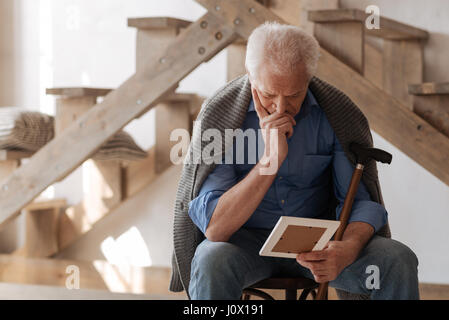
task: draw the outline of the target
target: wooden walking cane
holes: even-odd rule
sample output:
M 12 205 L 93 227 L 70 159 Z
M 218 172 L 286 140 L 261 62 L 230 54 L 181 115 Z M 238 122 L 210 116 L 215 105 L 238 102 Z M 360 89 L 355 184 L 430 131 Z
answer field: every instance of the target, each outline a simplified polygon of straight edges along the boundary
M 350 183 L 340 216 L 341 223 L 334 237 L 333 241 L 341 241 L 348 222 L 353 203 L 363 172 L 364 167 L 370 159 L 390 164 L 392 160 L 392 155 L 385 151 L 374 148 L 368 148 L 356 143 L 351 143 L 350 149 L 356 156 L 356 166 L 351 179 Z M 328 282 L 320 283 L 315 300 L 326 300 L 328 297 Z

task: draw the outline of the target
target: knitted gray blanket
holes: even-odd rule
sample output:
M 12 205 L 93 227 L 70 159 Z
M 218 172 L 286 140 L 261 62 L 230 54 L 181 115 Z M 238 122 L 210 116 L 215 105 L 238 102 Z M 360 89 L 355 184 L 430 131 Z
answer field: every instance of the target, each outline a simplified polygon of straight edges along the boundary
M 241 128 L 247 112 L 251 98 L 251 87 L 247 74 L 230 82 L 216 92 L 212 97 L 205 101 L 196 122 L 188 154 L 182 172 L 178 187 L 174 209 L 174 250 L 172 258 L 172 272 L 169 290 L 179 292 L 184 290 L 188 293 L 190 277 L 191 263 L 197 246 L 205 237 L 191 220 L 188 214 L 188 203 L 198 195 L 201 186 L 208 175 L 215 167 L 215 163 L 209 164 L 202 162 L 191 161 L 195 151 L 198 155 L 208 143 L 201 140 L 202 134 L 205 130 L 215 128 L 221 132 L 224 141 L 225 129 L 236 129 Z M 355 157 L 349 150 L 350 143 L 355 142 L 370 147 L 374 146 L 368 122 L 364 115 L 352 101 L 343 93 L 326 82 L 314 77 L 310 82 L 309 87 L 325 114 L 346 154 L 347 158 L 355 165 L 356 161 Z M 373 200 L 383 205 L 383 201 L 377 171 L 376 162 L 372 159 L 365 167 L 362 178 Z M 329 215 L 335 219 L 335 208 L 337 203 L 334 195 L 332 193 L 333 201 L 329 205 Z M 388 224 L 379 230 L 377 234 L 386 237 L 391 237 Z M 224 153 L 225 146 L 223 145 L 222 152 Z

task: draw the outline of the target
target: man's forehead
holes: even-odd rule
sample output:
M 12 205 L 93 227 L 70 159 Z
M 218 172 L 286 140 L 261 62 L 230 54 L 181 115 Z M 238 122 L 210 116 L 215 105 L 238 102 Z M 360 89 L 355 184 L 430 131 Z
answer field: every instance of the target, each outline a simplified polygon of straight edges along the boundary
M 256 87 L 261 91 L 268 93 L 276 94 L 280 94 L 288 96 L 303 92 L 308 88 L 308 82 L 304 73 L 300 70 L 296 73 L 282 75 L 272 72 L 266 67 L 261 67 L 259 71 L 258 76 L 256 80 Z
M 256 86 L 259 91 L 270 94 L 281 94 L 287 96 L 298 94 L 303 92 L 307 90 L 307 84 L 300 81 L 296 81 L 292 83 L 286 84 L 275 83 L 267 81 L 258 81 Z
M 282 93 L 287 96 L 292 95 L 303 92 L 307 90 L 307 86 L 303 86 L 305 85 L 297 82 L 296 85 L 289 86 L 288 88 L 283 87 L 281 88 L 283 92 Z M 276 94 L 280 93 L 278 88 L 272 88 L 261 83 L 262 84 L 259 84 L 258 89 L 263 92 L 268 93 Z

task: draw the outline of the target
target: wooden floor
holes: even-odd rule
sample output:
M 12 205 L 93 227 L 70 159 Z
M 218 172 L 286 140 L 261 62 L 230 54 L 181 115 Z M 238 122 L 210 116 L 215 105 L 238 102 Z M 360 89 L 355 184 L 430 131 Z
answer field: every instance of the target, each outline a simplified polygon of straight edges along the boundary
M 449 300 L 449 285 L 434 284 L 424 283 L 420 283 L 419 287 L 420 293 L 420 300 Z M 281 290 L 265 290 L 276 299 L 281 299 L 281 300 L 285 298 L 285 293 Z M 329 300 L 338 300 L 337 294 L 334 288 L 329 288 Z M 299 295 L 301 291 L 298 291 L 298 297 Z M 255 297 L 254 300 L 258 300 Z
M 436 284 L 424 283 L 420 283 L 419 290 L 420 288 L 420 296 L 421 300 L 449 300 L 449 285 Z M 164 281 L 160 281 L 157 287 L 157 292 L 153 292 L 156 294 L 166 296 L 170 299 L 186 299 L 187 297 L 185 293 L 173 293 L 168 291 L 168 288 L 170 279 L 169 274 L 171 273 L 167 271 L 166 273 L 159 274 L 159 278 L 162 274 L 166 279 Z M 281 290 L 266 290 L 266 292 L 273 296 L 277 300 L 281 300 L 285 299 L 285 291 Z M 338 300 L 337 294 L 334 288 L 329 288 L 329 300 Z M 302 290 L 298 290 L 298 298 L 299 296 Z M 256 297 L 251 298 L 255 300 L 261 299 Z M 165 281 L 167 285 L 162 285 Z
M 67 290 L 65 287 L 65 274 L 61 275 L 61 281 L 54 280 L 50 281 L 41 274 L 38 281 L 32 281 L 34 275 L 26 273 L 24 268 L 20 273 L 21 269 L 15 264 L 12 272 L 22 275 L 23 281 L 18 281 L 18 279 L 7 277 L 8 272 L 7 268 L 0 266 L 0 285 L 0 299 L 100 299 L 121 299 L 180 300 L 188 299 L 185 292 L 175 293 L 168 291 L 171 271 L 169 267 L 150 267 L 142 278 L 144 287 L 142 292 L 136 292 L 129 290 L 127 294 L 123 294 L 107 291 L 107 288 L 99 286 L 96 282 L 89 278 L 90 282 L 86 280 L 83 290 Z M 422 300 L 449 300 L 449 285 L 422 283 L 420 285 L 420 295 Z M 281 300 L 285 299 L 285 292 L 282 290 L 263 290 L 271 295 L 277 300 Z M 40 263 L 40 271 L 55 277 L 55 272 L 46 268 Z M 329 288 L 329 300 L 338 300 L 335 289 Z M 114 291 L 114 288 L 109 285 L 109 290 Z M 88 272 L 88 268 L 83 268 L 84 272 Z M 251 298 L 255 300 L 260 299 L 256 297 Z M 299 298 L 300 290 L 297 294 Z M 44 261 L 52 261 L 48 259 Z
M 127 300 L 183 300 L 187 299 L 185 293 L 177 294 L 169 293 L 168 290 L 165 294 L 158 290 L 158 292 L 153 294 L 125 294 L 109 292 L 102 290 L 68 290 L 64 288 L 39 285 L 26 285 L 20 284 L 0 283 L 0 300 L 13 300 L 17 299 L 24 300 L 58 299 L 67 300 L 86 299 Z M 449 300 L 449 285 L 421 284 L 420 288 L 421 300 Z M 266 292 L 273 296 L 277 300 L 283 300 L 285 296 L 283 290 L 266 290 Z M 329 300 L 338 300 L 335 290 L 332 288 L 329 289 Z M 253 296 L 252 300 L 259 300 L 261 299 Z
M 421 283 L 420 286 L 420 295 L 422 300 L 449 300 L 449 285 L 432 284 L 426 283 Z
M 174 296 L 153 294 L 129 294 L 109 292 L 104 290 L 95 290 L 87 289 L 69 290 L 65 288 L 59 287 L 40 285 L 12 284 L 13 283 L 0 283 L 0 300 L 166 300 L 179 299 Z

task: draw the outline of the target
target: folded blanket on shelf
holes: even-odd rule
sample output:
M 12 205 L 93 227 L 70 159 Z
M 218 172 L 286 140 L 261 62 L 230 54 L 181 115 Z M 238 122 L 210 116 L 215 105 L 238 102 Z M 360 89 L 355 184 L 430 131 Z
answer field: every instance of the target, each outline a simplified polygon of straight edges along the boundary
M 37 151 L 54 138 L 54 134 L 55 128 L 54 124 L 55 120 L 53 116 L 34 111 L 29 111 L 19 107 L 2 107 L 0 110 L 0 149 L 33 152 Z M 125 131 L 121 130 L 114 135 L 99 148 L 92 158 L 96 160 L 121 160 L 136 161 L 147 157 L 147 153 L 137 145 L 131 135 Z

